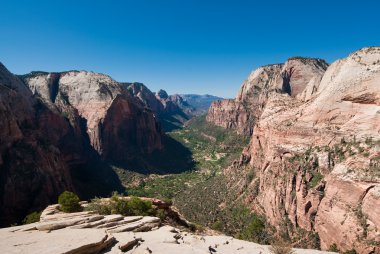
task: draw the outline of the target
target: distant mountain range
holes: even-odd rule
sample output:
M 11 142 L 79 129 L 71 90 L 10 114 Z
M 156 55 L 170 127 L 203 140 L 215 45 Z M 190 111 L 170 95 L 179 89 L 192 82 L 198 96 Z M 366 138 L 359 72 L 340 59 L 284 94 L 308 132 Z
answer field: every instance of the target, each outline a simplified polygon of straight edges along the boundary
M 208 110 L 212 102 L 219 100 L 222 100 L 223 98 L 207 94 L 203 95 L 191 94 L 180 94 L 181 97 L 190 105 L 194 108 L 193 114 L 196 115 L 201 115 L 207 113 Z
M 210 95 L 182 94 L 178 94 L 168 95 L 166 91 L 162 89 L 154 93 L 147 88 L 144 84 L 136 82 L 131 83 L 120 83 L 129 92 L 131 96 L 136 98 L 146 107 L 151 109 L 157 116 L 161 123 L 164 130 L 169 131 L 180 127 L 188 120 L 194 116 L 206 114 L 212 102 L 223 98 Z

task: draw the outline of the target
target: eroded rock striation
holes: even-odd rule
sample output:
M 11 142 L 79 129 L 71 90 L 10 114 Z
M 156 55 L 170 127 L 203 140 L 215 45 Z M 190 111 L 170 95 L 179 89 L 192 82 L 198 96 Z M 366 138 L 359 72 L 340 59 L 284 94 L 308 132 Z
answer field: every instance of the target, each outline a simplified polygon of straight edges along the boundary
M 87 136 L 93 148 L 105 159 L 117 161 L 123 161 L 131 159 L 137 154 L 144 153 L 149 153 L 162 148 L 161 137 L 161 130 L 154 117 L 152 112 L 142 107 L 124 90 L 123 86 L 106 75 L 91 72 L 81 71 L 70 71 L 62 73 L 32 73 L 23 77 L 25 82 L 33 93 L 39 97 L 52 109 L 66 115 L 71 119 L 74 126 L 78 126 L 86 131 L 85 135 Z
M 152 110 L 143 106 L 138 99 L 130 95 L 122 85 L 106 75 L 82 71 L 71 71 L 59 73 L 35 72 L 21 76 L 12 75 L 2 64 L 0 70 L 0 173 L 0 225 L 8 225 L 21 219 L 28 213 L 41 209 L 48 204 L 56 201 L 59 194 L 66 190 L 73 190 L 83 198 L 89 198 L 95 195 L 107 195 L 114 190 L 123 190 L 120 182 L 108 163 L 128 163 L 137 157 L 142 158 L 163 149 L 162 139 L 164 134 Z
M 71 126 L 68 121 L 58 114 L 49 110 L 44 104 L 34 98 L 30 90 L 20 79 L 9 72 L 1 63 L 0 65 L 0 183 L 0 225 L 4 225 L 25 215 L 26 210 L 31 207 L 43 208 L 47 204 L 56 199 L 58 193 L 66 189 L 74 189 L 69 164 L 74 163 L 81 152 L 81 148 L 77 143 L 74 135 L 75 131 Z M 71 155 L 66 154 L 65 150 L 72 150 Z M 65 139 L 65 145 L 61 144 Z
M 56 205 L 51 205 L 43 212 L 40 222 L 27 225 L 0 229 L 0 248 L 5 253 L 41 253 L 42 249 L 44 253 L 151 253 L 208 253 L 212 252 L 229 253 L 270 253 L 268 247 L 222 235 L 198 234 L 192 233 L 187 230 L 178 228 L 168 225 L 163 225 L 158 217 L 141 216 L 99 215 L 89 212 L 83 212 L 66 214 L 58 211 Z M 328 253 L 323 251 L 295 249 L 295 253 Z
M 296 97 L 302 100 L 308 100 L 314 92 L 328 65 L 325 61 L 318 59 L 295 57 L 297 58 L 291 58 L 284 64 L 274 64 L 261 67 L 252 72 L 242 85 L 235 99 L 223 100 L 217 101 L 212 104 L 207 115 L 207 120 L 219 126 L 230 129 L 235 129 L 239 134 L 252 135 L 254 126 L 260 117 L 268 99 L 269 94 L 274 93 L 287 94 L 292 97 Z
M 146 86 L 141 83 L 135 83 L 122 83 L 123 87 L 133 96 L 137 98 L 144 106 L 151 109 L 155 114 L 166 131 L 170 131 L 171 130 L 179 127 L 193 116 L 192 112 L 194 108 L 186 102 L 181 96 L 177 95 L 168 95 L 167 92 L 161 89 L 156 93 L 151 92 Z
M 283 233 L 295 237 L 297 227 L 318 235 L 322 249 L 326 249 L 335 244 L 342 251 L 355 249 L 360 253 L 380 253 L 380 227 L 378 210 L 380 203 L 380 47 L 362 49 L 332 64 L 324 71 L 326 65 L 320 65 L 321 61 L 313 60 L 306 60 L 305 72 L 298 71 L 294 63 L 304 66 L 302 60 L 297 59 L 289 60 L 282 68 L 283 86 L 290 75 L 290 89 L 282 89 L 280 93 L 275 90 L 266 92 L 265 103 L 261 108 L 260 116 L 256 120 L 249 146 L 244 150 L 240 160 L 224 172 L 229 178 L 231 187 L 238 189 L 242 199 L 256 211 L 265 215 L 270 223 Z M 243 168 L 254 173 L 255 177 L 247 182 Z M 247 90 L 247 80 L 241 90 Z M 239 92 L 238 98 L 243 98 L 244 92 Z M 277 83 L 272 79 L 265 84 Z M 209 119 L 213 120 L 212 109 Z M 254 95 L 252 101 L 258 101 Z

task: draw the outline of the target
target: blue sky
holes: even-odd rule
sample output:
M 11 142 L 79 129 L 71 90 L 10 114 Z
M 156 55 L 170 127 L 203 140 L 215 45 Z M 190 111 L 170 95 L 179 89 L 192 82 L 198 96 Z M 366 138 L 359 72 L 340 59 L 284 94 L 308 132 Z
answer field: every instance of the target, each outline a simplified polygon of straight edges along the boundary
M 103 0 L 82 1 L 78 0 L 34 1 L 1 0 L 0 31 L 0 61 L 16 74 L 22 74 L 34 70 L 59 71 L 75 69 L 80 70 L 88 70 L 108 74 L 118 81 L 136 81 L 143 82 L 153 91 L 163 88 L 170 93 L 207 93 L 227 97 L 234 97 L 241 84 L 251 71 L 261 65 L 282 62 L 291 56 L 299 56 L 319 57 L 331 62 L 365 46 L 380 45 L 380 19 L 379 15 L 380 3 L 374 0 L 346 1 L 321 0 L 317 1 L 273 1 L 173 0 L 137 0 L 133 1 Z

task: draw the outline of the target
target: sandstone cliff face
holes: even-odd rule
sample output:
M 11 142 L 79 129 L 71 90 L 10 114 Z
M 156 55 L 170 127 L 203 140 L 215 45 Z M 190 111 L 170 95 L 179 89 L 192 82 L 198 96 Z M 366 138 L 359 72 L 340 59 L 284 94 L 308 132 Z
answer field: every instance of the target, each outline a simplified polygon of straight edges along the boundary
M 41 208 L 50 202 L 55 202 L 58 193 L 66 189 L 73 190 L 74 188 L 68 164 L 71 160 L 63 153 L 58 148 L 63 139 L 67 139 L 67 150 L 75 146 L 71 137 L 73 130 L 65 119 L 51 111 L 38 101 L 33 98 L 31 92 L 20 79 L 10 73 L 4 66 L 0 64 L 0 184 L 0 224 L 4 225 L 23 216 L 29 207 Z
M 168 115 L 172 115 L 178 118 L 179 121 L 184 122 L 190 119 L 193 115 L 193 111 L 194 111 L 193 107 L 186 102 L 181 96 L 177 94 L 171 95 L 169 96 L 166 91 L 162 90 L 159 90 L 156 94 L 156 98 L 160 101 L 163 106 L 164 110 L 164 114 Z
M 377 212 L 380 200 L 380 169 L 379 164 L 380 156 L 380 100 L 380 48 L 365 48 L 333 63 L 326 71 L 323 77 L 300 78 L 299 83 L 290 89 L 296 93 L 269 93 L 267 101 L 260 118 L 256 123 L 249 147 L 243 152 L 240 162 L 224 172 L 233 179 L 230 184 L 248 195 L 242 198 L 257 211 L 265 214 L 270 222 L 285 233 L 294 236 L 297 228 L 318 233 L 322 249 L 326 249 L 335 243 L 341 251 L 354 248 L 361 253 L 379 253 L 380 231 L 379 216 Z M 248 183 L 236 177 L 245 164 L 255 173 L 256 177 Z M 255 184 L 259 191 L 253 192 Z M 243 189 L 244 184 L 248 185 L 248 189 Z
M 137 99 L 129 95 L 121 85 L 105 75 L 88 72 L 80 72 L 74 71 L 59 73 L 34 72 L 30 74 L 18 77 L 12 74 L 1 64 L 0 69 L 0 141 L 0 224 L 5 225 L 23 218 L 27 213 L 41 209 L 48 204 L 56 201 L 58 195 L 65 190 L 75 191 L 84 198 L 108 194 L 113 190 L 121 190 L 121 185 L 116 176 L 105 161 L 127 163 L 137 157 L 147 156 L 162 149 L 162 131 L 151 110 L 143 107 Z
M 213 103 L 209 110 L 207 117 L 208 121 L 225 128 L 234 129 L 241 134 L 252 135 L 254 126 L 258 119 L 259 119 L 268 99 L 269 94 L 274 92 L 281 93 L 286 93 L 292 97 L 296 97 L 302 100 L 308 100 L 315 91 L 328 65 L 321 59 L 297 58 L 291 58 L 284 64 L 277 64 L 261 67 L 251 73 L 247 79 L 243 84 L 235 99 L 236 100 L 224 100 Z
M 121 83 L 124 89 L 125 89 L 129 92 L 132 97 L 138 98 L 139 102 L 140 100 L 144 106 L 151 109 L 154 113 L 159 114 L 163 112 L 164 108 L 161 102 L 156 98 L 155 94 L 148 89 L 144 84 L 135 82 L 133 83 Z
M 180 127 L 183 123 L 191 118 L 193 109 L 190 105 L 185 102 L 181 96 L 177 95 L 168 95 L 165 90 L 160 90 L 156 93 L 151 92 L 148 88 L 141 83 L 121 83 L 126 90 L 130 93 L 130 95 L 138 99 L 142 104 L 145 107 L 152 110 L 155 115 L 162 125 L 164 130 L 167 131 Z
M 67 116 L 72 120 L 73 126 L 80 124 L 80 128 L 85 129 L 91 145 L 104 159 L 122 162 L 131 159 L 138 153 L 151 153 L 162 148 L 161 139 L 162 134 L 159 126 L 156 122 L 153 113 L 149 110 L 145 109 L 136 102 L 135 99 L 129 96 L 121 85 L 106 75 L 89 72 L 83 72 L 72 71 L 63 73 L 46 73 L 26 76 L 24 80 L 35 94 L 41 97 L 45 103 L 55 110 Z

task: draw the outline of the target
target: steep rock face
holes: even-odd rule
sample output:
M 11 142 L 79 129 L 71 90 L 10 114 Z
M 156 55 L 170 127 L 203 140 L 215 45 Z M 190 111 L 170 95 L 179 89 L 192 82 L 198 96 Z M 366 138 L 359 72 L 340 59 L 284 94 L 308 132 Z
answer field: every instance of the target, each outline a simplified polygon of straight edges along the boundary
M 177 95 L 168 95 L 166 91 L 160 90 L 156 93 L 151 92 L 146 86 L 140 83 L 121 83 L 124 89 L 128 91 L 130 95 L 136 98 L 141 102 L 143 106 L 152 110 L 159 120 L 165 130 L 168 131 L 180 127 L 183 123 L 191 118 L 193 109 L 181 96 Z
M 148 89 L 144 84 L 135 82 L 133 83 L 121 83 L 124 88 L 125 89 L 129 92 L 131 96 L 138 98 L 143 104 L 146 107 L 150 108 L 154 112 L 157 114 L 161 114 L 163 112 L 164 108 L 161 102 L 156 98 L 155 94 Z
M 213 102 L 210 107 L 207 115 L 206 120 L 213 123 L 218 126 L 228 129 L 236 129 L 238 133 L 247 135 L 251 135 L 253 130 L 254 122 L 255 121 L 251 113 L 251 110 L 241 103 L 231 99 L 229 100 L 221 100 Z
M 239 165 L 235 165 L 224 172 L 237 181 L 230 183 L 249 195 L 245 200 L 253 209 L 266 215 L 271 224 L 291 235 L 296 227 L 318 233 L 322 249 L 326 249 L 335 243 L 341 251 L 354 248 L 361 253 L 376 253 L 380 251 L 377 244 L 380 240 L 379 215 L 374 213 L 374 206 L 379 204 L 380 173 L 379 161 L 380 143 L 380 105 L 379 101 L 380 91 L 380 48 L 366 48 L 352 54 L 348 57 L 337 61 L 330 66 L 321 79 L 320 83 L 305 79 L 303 91 L 299 90 L 294 99 L 292 93 L 288 94 L 271 93 L 253 132 L 250 144 L 243 153 Z M 248 190 L 243 188 L 243 182 L 233 177 L 243 165 L 250 166 L 257 177 L 247 184 Z M 252 194 L 255 183 L 259 183 L 258 194 Z
M 5 225 L 22 217 L 29 208 L 39 209 L 51 202 L 55 202 L 57 195 L 65 189 L 73 190 L 74 188 L 68 164 L 75 160 L 64 153 L 64 148 L 76 150 L 76 145 L 72 137 L 73 130 L 65 119 L 48 109 L 40 102 L 34 99 L 30 91 L 19 78 L 10 73 L 4 66 L 0 64 L 0 182 L 0 224 Z M 68 141 L 66 147 L 62 146 L 61 142 L 66 139 Z M 62 147 L 62 154 L 58 148 Z
M 150 110 L 146 110 L 135 101 L 135 99 L 129 96 L 121 85 L 106 75 L 89 72 L 83 72 L 71 71 L 62 73 L 44 73 L 36 75 L 27 75 L 24 79 L 32 91 L 43 99 L 44 102 L 52 108 L 71 117 L 73 122 L 80 122 L 80 127 L 84 129 L 92 146 L 103 158 L 122 162 L 132 158 L 138 151 L 144 153 L 149 153 L 162 148 L 161 139 L 161 130 L 155 121 L 154 116 Z
M 117 161 L 121 161 L 125 159 L 132 159 L 140 154 L 150 154 L 156 150 L 162 148 L 160 128 L 155 119 L 150 112 L 144 111 L 135 103 L 121 95 L 117 95 L 108 109 L 101 127 L 101 133 L 103 149 L 103 156 L 106 158 Z
M 178 117 L 183 118 L 183 120 L 188 120 L 192 115 L 193 108 L 179 95 L 177 94 L 171 95 L 169 96 L 166 91 L 165 91 L 161 89 L 156 94 L 156 98 L 160 101 L 163 106 L 165 114 L 178 115 Z
M 183 125 L 183 123 L 190 119 L 193 115 L 192 114 L 193 108 L 185 101 L 184 101 L 182 97 L 178 95 L 168 95 L 166 91 L 160 89 L 155 95 L 160 102 L 163 107 L 161 114 L 159 115 L 163 124 L 165 130 L 169 131 L 177 128 Z
M 291 58 L 284 64 L 277 64 L 261 67 L 251 73 L 247 79 L 243 84 L 235 99 L 236 100 L 226 100 L 219 102 L 214 102 L 210 108 L 207 116 L 207 120 L 221 127 L 235 129 L 239 133 L 247 135 L 252 135 L 254 125 L 260 117 L 268 99 L 269 93 L 286 93 L 292 97 L 296 97 L 302 100 L 308 100 L 315 91 L 323 74 L 327 67 L 326 62 L 320 59 L 302 58 Z

